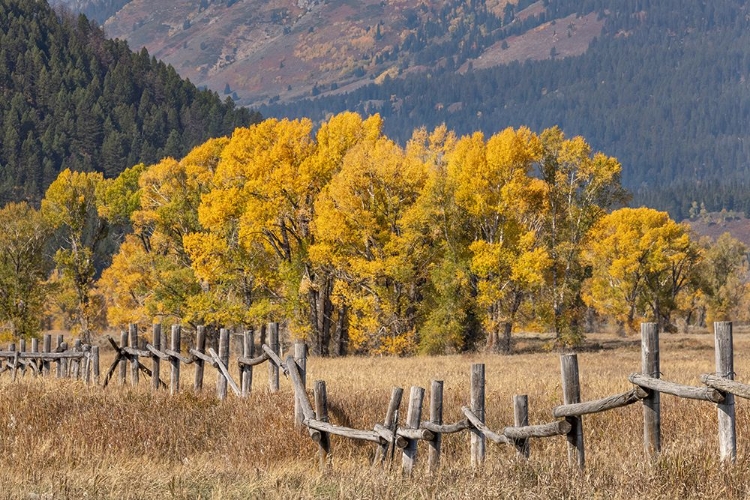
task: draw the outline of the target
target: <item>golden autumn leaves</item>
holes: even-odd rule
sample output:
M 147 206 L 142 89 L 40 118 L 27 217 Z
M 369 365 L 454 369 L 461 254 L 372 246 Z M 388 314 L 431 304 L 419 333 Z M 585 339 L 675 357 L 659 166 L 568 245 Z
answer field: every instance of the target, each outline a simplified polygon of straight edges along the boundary
M 109 300 L 110 319 L 118 323 L 153 318 L 211 324 L 253 324 L 284 317 L 293 336 L 308 338 L 317 352 L 327 354 L 330 348 L 373 353 L 442 352 L 460 350 L 485 337 L 499 348 L 499 333 L 508 333 L 523 311 L 525 321 L 552 325 L 563 338 L 580 301 L 582 274 L 581 250 L 588 228 L 622 195 L 617 161 L 592 153 L 582 138 L 567 139 L 555 128 L 537 136 L 527 129 L 507 129 L 487 140 L 480 134 L 458 138 L 443 127 L 430 133 L 419 129 L 404 148 L 382 135 L 380 118 L 346 113 L 332 117 L 314 133 L 311 121 L 269 120 L 198 148 L 180 162 L 169 158 L 147 169 L 140 177 L 141 206 L 132 213 L 133 231 L 100 281 L 106 297 L 127 297 L 126 301 Z M 132 277 L 140 275 L 145 286 L 133 287 Z M 146 259 L 154 263 L 145 273 L 140 264 Z
M 137 165 L 111 181 L 92 174 L 62 174 L 48 193 L 47 207 L 66 186 L 65 175 L 89 176 L 95 187 L 82 198 L 97 210 L 71 205 L 48 218 L 53 227 L 69 226 L 70 243 L 82 251 L 88 244 L 73 237 L 81 224 L 96 228 L 105 223 L 130 228 L 98 283 L 97 294 L 105 300 L 109 323 L 179 322 L 217 326 L 255 325 L 271 320 L 284 320 L 292 336 L 307 339 L 318 354 L 353 352 L 372 353 L 449 352 L 474 347 L 485 340 L 492 348 L 507 349 L 514 324 L 553 330 L 560 344 L 579 339 L 586 305 L 624 325 L 643 317 L 668 322 L 671 313 L 695 296 L 694 275 L 703 254 L 684 229 L 664 214 L 646 209 L 621 209 L 605 215 L 624 201 L 618 161 L 592 150 L 581 137 L 567 139 L 556 127 L 535 135 L 527 128 L 506 129 L 487 139 L 479 133 L 459 138 L 444 128 L 417 131 L 403 148 L 381 134 L 381 118 L 345 113 L 332 117 L 316 131 L 309 120 L 269 120 L 199 146 L 180 161 L 168 158 L 152 166 Z M 75 259 L 66 245 L 57 265 L 75 268 Z M 59 219 L 83 217 L 85 222 Z

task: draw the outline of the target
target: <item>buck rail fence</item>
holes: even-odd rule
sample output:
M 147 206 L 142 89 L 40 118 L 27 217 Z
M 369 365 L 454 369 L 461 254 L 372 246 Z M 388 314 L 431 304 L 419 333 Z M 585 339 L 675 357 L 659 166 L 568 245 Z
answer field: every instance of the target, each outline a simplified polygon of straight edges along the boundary
M 182 353 L 181 326 L 173 325 L 168 349 L 160 324 L 153 325 L 152 344 L 139 339 L 138 325 L 130 325 L 128 332 L 122 332 L 119 345 L 112 337 L 106 337 L 115 352 L 114 360 L 100 385 L 99 374 L 99 348 L 75 342 L 72 350 L 58 335 L 55 351 L 51 346 L 51 335 L 45 335 L 42 352 L 35 338 L 28 353 L 24 340 L 0 353 L 0 374 L 10 370 L 13 381 L 29 372 L 36 376 L 51 376 L 51 362 L 56 364 L 56 376 L 77 378 L 106 388 L 117 370 L 120 385 L 126 385 L 129 363 L 131 385 L 139 385 L 141 373 L 150 378 L 153 391 L 168 387 L 171 395 L 180 391 L 180 364 L 195 364 L 193 390 L 202 391 L 206 364 L 217 370 L 216 397 L 225 400 L 229 387 L 238 397 L 247 397 L 251 392 L 254 367 L 268 361 L 269 392 L 278 392 L 281 372 L 291 381 L 295 400 L 294 420 L 297 427 L 304 428 L 317 445 L 320 466 L 324 470 L 330 466 L 331 435 L 370 442 L 376 446 L 375 463 L 393 462 L 399 449 L 403 474 L 411 475 L 417 460 L 418 441 L 427 443 L 428 470 L 433 473 L 440 465 L 442 434 L 470 432 L 471 464 L 478 467 L 485 461 L 486 441 L 514 447 L 519 457 L 528 458 L 530 453 L 529 439 L 566 436 L 569 466 L 584 469 L 585 463 L 582 416 L 616 409 L 639 402 L 643 405 L 644 451 L 650 457 L 661 451 L 661 393 L 705 401 L 717 406 L 720 460 L 732 463 L 736 460 L 735 396 L 750 399 L 750 386 L 734 381 L 732 322 L 714 323 L 716 373 L 700 375 L 701 386 L 684 385 L 660 379 L 659 332 L 656 323 L 641 324 L 642 370 L 627 377 L 633 385 L 632 390 L 591 401 L 581 402 L 577 353 L 561 355 L 561 381 L 563 404 L 551 409 L 555 421 L 529 426 L 528 397 L 520 394 L 513 397 L 514 423 L 499 430 L 492 430 L 485 425 L 485 364 L 471 364 L 469 404 L 461 409 L 465 418 L 453 423 L 443 423 L 443 381 L 431 380 L 429 418 L 423 419 L 424 387 L 411 387 L 405 417 L 400 423 L 404 388 L 394 387 L 383 420 L 374 423 L 372 429 L 355 429 L 329 423 L 325 380 L 314 381 L 311 404 L 306 385 L 307 346 L 302 341 L 293 344 L 293 353 L 281 359 L 278 323 L 269 323 L 266 330 L 268 343 L 262 342 L 256 356 L 253 330 L 242 333 L 242 355 L 235 359 L 241 376 L 238 385 L 229 372 L 230 331 L 220 329 L 218 351 L 206 347 L 206 330 L 198 326 L 193 347 Z M 169 364 L 169 385 L 162 380 L 162 361 Z M 150 370 L 144 363 L 150 359 Z

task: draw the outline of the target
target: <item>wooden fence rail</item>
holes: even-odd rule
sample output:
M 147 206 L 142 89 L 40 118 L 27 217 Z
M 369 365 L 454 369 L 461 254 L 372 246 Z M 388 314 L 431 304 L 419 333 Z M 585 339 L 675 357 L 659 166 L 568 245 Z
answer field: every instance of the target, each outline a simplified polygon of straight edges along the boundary
M 226 399 L 228 387 L 236 396 L 247 397 L 252 391 L 253 367 L 269 362 L 269 392 L 279 391 L 279 376 L 282 372 L 291 382 L 295 401 L 294 421 L 296 426 L 305 426 L 311 438 L 317 443 L 320 466 L 324 469 L 330 467 L 331 435 L 374 443 L 377 447 L 373 463 L 395 462 L 395 450 L 401 450 L 401 470 L 407 476 L 413 474 L 418 459 L 419 441 L 425 442 L 428 450 L 427 469 L 432 473 L 439 470 L 443 433 L 470 432 L 470 455 L 472 467 L 481 467 L 485 460 L 487 441 L 512 446 L 520 457 L 528 458 L 530 454 L 529 440 L 565 435 L 568 445 L 568 459 L 571 467 L 584 468 L 583 416 L 612 410 L 639 402 L 643 404 L 644 447 L 647 455 L 658 454 L 661 448 L 661 393 L 704 401 L 717 405 L 719 446 L 721 461 L 736 461 L 735 396 L 750 399 L 750 386 L 734 381 L 732 322 L 714 324 L 716 373 L 700 375 L 703 386 L 689 386 L 660 379 L 659 333 L 655 323 L 642 324 L 642 371 L 628 376 L 633 388 L 625 392 L 589 401 L 581 401 L 577 354 L 561 354 L 561 383 L 563 404 L 551 408 L 552 422 L 529 425 L 527 395 L 514 395 L 513 400 L 514 423 L 494 431 L 487 426 L 485 399 L 485 364 L 472 364 L 469 373 L 470 390 L 467 399 L 470 405 L 460 408 L 465 419 L 452 423 L 443 423 L 443 381 L 431 380 L 428 419 L 422 419 L 425 389 L 411 386 L 404 422 L 399 421 L 404 388 L 394 388 L 383 420 L 373 423 L 372 429 L 357 429 L 336 425 L 329 421 L 326 385 L 322 380 L 315 381 L 312 404 L 307 393 L 307 345 L 298 342 L 284 360 L 280 349 L 278 324 L 270 323 L 265 330 L 269 343 L 260 343 L 260 356 L 255 356 L 254 331 L 242 332 L 242 354 L 236 358 L 240 376 L 238 384 L 230 374 L 230 331 L 220 330 L 218 352 L 206 345 L 206 331 L 202 326 L 197 329 L 194 346 L 182 354 L 182 332 L 179 324 L 172 327 L 169 349 L 159 325 L 153 325 L 152 344 L 142 340 L 135 324 L 121 334 L 119 345 L 112 337 L 106 337 L 116 355 L 101 385 L 107 386 L 119 366 L 119 385 L 125 385 L 129 366 L 131 386 L 139 385 L 141 375 L 151 378 L 152 390 L 169 387 L 171 395 L 180 392 L 180 364 L 195 364 L 194 391 L 202 391 L 206 365 L 217 370 L 217 398 Z M 0 374 L 9 371 L 13 381 L 30 373 L 34 376 L 50 376 L 52 363 L 56 363 L 57 378 L 70 377 L 99 385 L 99 348 L 75 342 L 72 350 L 60 335 L 53 352 L 51 335 L 44 335 L 41 352 L 35 338 L 28 353 L 25 342 L 10 345 L 7 351 L 0 351 Z M 170 362 L 170 383 L 161 380 L 162 362 Z M 143 362 L 151 359 L 151 370 Z

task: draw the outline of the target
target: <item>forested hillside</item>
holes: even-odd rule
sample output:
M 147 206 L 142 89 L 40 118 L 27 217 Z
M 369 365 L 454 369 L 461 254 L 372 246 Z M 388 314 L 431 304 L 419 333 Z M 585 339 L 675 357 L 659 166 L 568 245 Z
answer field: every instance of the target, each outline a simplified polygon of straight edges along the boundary
M 517 35 L 551 20 L 594 13 L 605 22 L 602 33 L 583 55 L 563 58 L 553 46 L 547 60 L 530 60 L 478 70 L 487 55 L 470 61 L 458 70 L 450 64 L 392 78 L 388 77 L 347 93 L 318 91 L 320 97 L 291 104 L 273 104 L 259 109 L 264 115 L 321 118 L 343 110 L 380 113 L 385 119 L 385 132 L 404 142 L 416 126 L 425 125 L 430 128 L 443 122 L 461 135 L 478 129 L 491 134 L 505 127 L 527 125 L 538 131 L 558 124 L 569 135 L 584 135 L 592 146 L 618 158 L 623 163 L 623 182 L 634 194 L 634 203 L 668 210 L 677 219 L 687 218 L 692 201 L 703 202 L 709 210 L 729 209 L 750 213 L 750 86 L 750 14 L 746 0 L 690 1 L 547 0 L 537 5 L 537 14 L 513 21 L 492 36 L 498 51 L 511 50 Z M 561 41 L 573 35 L 570 25 L 556 24 L 553 33 Z M 425 56 L 440 47 L 422 46 L 412 60 L 418 64 Z M 471 47 L 485 47 L 480 39 Z
M 102 30 L 86 18 L 57 13 L 45 2 L 14 0 L 0 0 L 0 162 L 0 204 L 19 199 L 38 201 L 52 181 L 65 169 L 102 172 L 106 177 L 114 177 L 126 168 L 141 162 L 152 163 L 166 156 L 182 157 L 193 147 L 211 137 L 229 135 L 235 128 L 257 122 L 260 115 L 243 108 L 235 108 L 231 100 L 222 101 L 216 93 L 198 90 L 190 81 L 182 80 L 173 68 L 153 58 L 144 50 L 134 54 L 125 42 L 107 40 Z

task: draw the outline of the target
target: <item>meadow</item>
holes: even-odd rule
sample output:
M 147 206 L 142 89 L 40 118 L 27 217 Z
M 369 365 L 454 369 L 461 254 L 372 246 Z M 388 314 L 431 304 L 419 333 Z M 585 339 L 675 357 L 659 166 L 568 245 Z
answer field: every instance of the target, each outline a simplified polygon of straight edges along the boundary
M 413 478 L 401 476 L 399 452 L 393 464 L 371 466 L 376 446 L 332 436 L 331 466 L 323 473 L 318 467 L 316 443 L 293 425 L 293 395 L 290 381 L 281 379 L 281 393 L 269 394 L 265 366 L 256 368 L 252 395 L 247 400 L 231 396 L 221 403 L 214 393 L 215 370 L 208 370 L 203 394 L 193 394 L 191 369 L 183 370 L 183 390 L 177 395 L 152 391 L 146 379 L 137 387 L 111 385 L 105 389 L 75 381 L 24 377 L 13 383 L 7 374 L 0 376 L 0 498 L 54 499 L 59 498 L 520 498 L 746 498 L 750 493 L 749 426 L 750 402 L 737 398 L 737 462 L 732 466 L 719 462 L 716 407 L 710 403 L 662 395 L 662 454 L 648 459 L 643 452 L 643 423 L 641 403 L 605 413 L 583 417 L 587 468 L 581 472 L 568 466 L 565 437 L 532 440 L 530 460 L 518 458 L 513 447 L 487 442 L 487 461 L 482 468 L 471 468 L 468 432 L 444 436 L 441 471 L 431 476 L 426 471 L 426 445 L 420 442 L 418 461 Z M 326 380 L 331 423 L 369 430 L 384 418 L 392 387 L 422 386 L 429 392 L 430 380 L 444 380 L 444 422 L 462 420 L 461 408 L 468 400 L 470 363 L 486 363 L 486 422 L 493 431 L 513 423 L 512 396 L 528 394 L 530 424 L 552 422 L 551 408 L 562 403 L 559 353 L 544 350 L 544 336 L 519 336 L 515 346 L 518 354 L 507 356 L 484 354 L 405 358 L 385 357 L 309 358 L 308 387 L 317 379 Z M 640 370 L 640 338 L 590 335 L 578 354 L 582 401 L 596 399 L 632 388 L 626 376 Z M 699 386 L 698 375 L 715 371 L 712 334 L 662 334 L 661 339 L 661 378 Z M 735 333 L 735 379 L 745 382 L 750 379 L 750 334 Z M 103 372 L 113 356 L 103 347 Z

